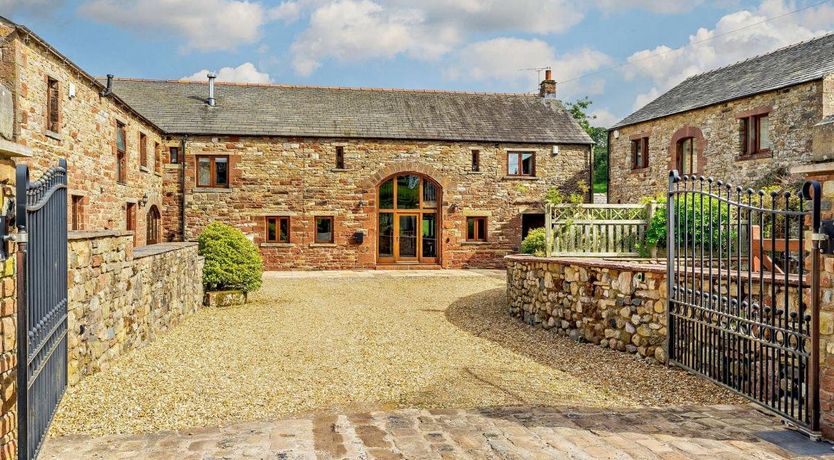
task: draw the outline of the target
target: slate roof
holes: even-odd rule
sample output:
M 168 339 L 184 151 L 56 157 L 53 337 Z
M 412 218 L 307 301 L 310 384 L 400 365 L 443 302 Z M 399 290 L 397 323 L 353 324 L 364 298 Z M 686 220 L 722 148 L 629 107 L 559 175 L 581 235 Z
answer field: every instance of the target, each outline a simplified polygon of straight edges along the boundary
M 638 123 L 731 100 L 819 79 L 834 71 L 834 34 L 828 34 L 817 38 L 779 49 L 773 52 L 691 77 L 614 125 L 611 129 Z
M 592 140 L 557 100 L 530 95 L 318 87 L 216 83 L 216 108 L 206 105 L 209 84 L 202 82 L 114 79 L 113 91 L 133 108 L 169 134 L 298 136 L 496 142 L 592 144 Z

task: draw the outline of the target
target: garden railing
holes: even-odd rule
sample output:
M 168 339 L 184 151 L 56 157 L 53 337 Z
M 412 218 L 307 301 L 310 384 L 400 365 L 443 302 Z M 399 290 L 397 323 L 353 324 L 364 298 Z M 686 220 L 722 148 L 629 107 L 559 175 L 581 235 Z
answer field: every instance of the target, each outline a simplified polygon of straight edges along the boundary
M 545 214 L 546 256 L 593 257 L 636 257 L 640 255 L 638 245 L 643 239 L 646 229 L 657 206 L 656 201 L 645 205 L 637 204 L 547 204 Z

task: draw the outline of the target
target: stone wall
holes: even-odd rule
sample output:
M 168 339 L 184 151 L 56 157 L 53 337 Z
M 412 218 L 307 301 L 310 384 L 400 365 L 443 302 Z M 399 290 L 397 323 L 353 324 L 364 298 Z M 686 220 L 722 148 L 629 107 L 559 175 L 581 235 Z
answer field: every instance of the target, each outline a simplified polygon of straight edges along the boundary
M 17 323 L 16 306 L 16 253 L 12 252 L 7 260 L 0 262 L 0 409 L 0 456 L 0 460 L 14 459 L 16 454 L 17 401 L 16 382 L 17 351 L 16 340 Z
M 190 137 L 186 149 L 186 240 L 193 240 L 210 221 L 217 220 L 233 225 L 252 237 L 260 247 L 267 269 L 325 269 L 368 268 L 376 266 L 377 222 L 376 206 L 378 185 L 386 178 L 399 172 L 423 173 L 442 186 L 441 227 L 441 262 L 444 267 L 498 267 L 503 265 L 502 257 L 517 249 L 521 239 L 521 217 L 523 213 L 542 213 L 541 198 L 551 186 L 572 192 L 579 181 L 589 182 L 589 146 L 561 145 L 559 155 L 552 155 L 552 145 L 522 145 L 301 138 Z M 218 189 L 196 188 L 195 154 L 230 155 L 230 188 Z M 507 149 L 534 150 L 536 155 L 536 177 L 511 177 L 506 175 Z M 290 216 L 291 240 L 289 244 L 264 243 L 264 216 Z M 314 216 L 335 216 L 335 246 L 314 243 Z M 487 216 L 488 241 L 484 243 L 465 242 L 466 216 Z M 344 148 L 345 169 L 335 169 L 336 145 Z M 480 150 L 480 172 L 471 172 L 471 150 Z M 353 243 L 353 234 L 358 231 L 366 234 L 362 245 Z M 174 190 L 174 184 L 166 185 L 166 190 Z
M 123 232 L 75 232 L 70 235 L 69 262 L 69 284 L 68 331 L 69 355 L 68 372 L 70 385 L 74 385 L 82 378 L 107 368 L 114 359 L 131 350 L 143 346 L 201 307 L 203 298 L 202 275 L 203 260 L 198 254 L 196 243 L 169 243 L 133 249 L 130 234 Z
M 76 195 L 83 205 L 81 230 L 124 230 L 126 226 L 126 203 L 137 203 L 147 196 L 147 205 L 136 216 L 136 245 L 144 245 L 146 237 L 146 213 L 153 204 L 162 210 L 162 170 L 155 165 L 155 145 L 159 145 L 160 152 L 166 151 L 168 143 L 157 128 L 114 97 L 101 97 L 101 87 L 78 68 L 33 37 L 15 32 L 0 39 L 1 66 L 0 80 L 13 94 L 15 110 L 13 141 L 31 148 L 33 157 L 21 160 L 30 165 L 33 180 L 63 157 L 67 159 L 69 171 L 69 199 Z M 60 103 L 60 122 L 58 131 L 48 131 L 46 117 L 48 78 L 57 80 Z M 117 182 L 115 142 L 117 121 L 126 124 L 127 168 L 126 183 Z M 140 165 L 139 133 L 147 135 L 147 163 Z M 176 224 L 162 221 L 163 227 Z
M 667 293 L 665 265 L 642 264 L 591 259 L 546 258 L 526 256 L 510 256 L 506 258 L 508 303 L 511 314 L 529 324 L 551 329 L 575 339 L 594 343 L 606 348 L 637 354 L 653 362 L 666 362 L 664 346 L 667 322 L 666 311 Z
M 675 133 L 688 127 L 696 135 L 696 148 L 703 150 L 701 169 L 699 173 L 736 184 L 748 185 L 778 168 L 785 168 L 812 160 L 814 126 L 821 121 L 823 94 L 829 100 L 834 93 L 823 90 L 823 81 L 819 80 L 779 90 L 731 101 L 620 128 L 609 134 L 610 170 L 609 203 L 635 203 L 642 197 L 656 195 L 667 190 L 671 155 L 676 150 Z M 744 112 L 770 106 L 771 110 L 769 114 L 772 155 L 753 158 L 740 158 L 741 150 L 738 115 Z M 631 138 L 645 135 L 649 137 L 649 168 L 633 170 L 631 166 Z

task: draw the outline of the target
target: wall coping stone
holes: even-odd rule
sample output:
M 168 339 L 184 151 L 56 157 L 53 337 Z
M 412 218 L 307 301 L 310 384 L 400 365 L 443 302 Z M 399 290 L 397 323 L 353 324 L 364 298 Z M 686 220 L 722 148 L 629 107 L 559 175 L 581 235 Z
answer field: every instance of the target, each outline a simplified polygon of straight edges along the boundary
M 102 230 L 98 231 L 72 231 L 68 232 L 68 240 L 81 240 L 102 238 L 111 237 L 115 237 L 132 236 L 134 232 L 130 232 L 122 230 Z
M 199 246 L 197 242 L 170 242 L 168 243 L 162 243 L 138 247 L 133 250 L 133 258 L 138 259 L 187 248 Z
M 530 263 L 557 263 L 567 265 L 574 265 L 595 268 L 604 268 L 622 271 L 623 270 L 638 272 L 667 273 L 666 264 L 652 263 L 645 261 L 632 261 L 635 259 L 618 259 L 591 257 L 587 258 L 567 257 L 543 257 L 519 254 L 510 255 L 503 257 L 506 261 Z

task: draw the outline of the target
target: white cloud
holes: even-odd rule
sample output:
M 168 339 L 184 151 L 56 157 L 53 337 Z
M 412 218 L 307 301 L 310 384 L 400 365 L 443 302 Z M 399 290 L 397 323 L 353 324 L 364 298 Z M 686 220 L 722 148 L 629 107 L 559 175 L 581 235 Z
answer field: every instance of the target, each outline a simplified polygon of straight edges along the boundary
M 268 73 L 260 72 L 251 62 L 247 62 L 237 67 L 224 67 L 217 71 L 217 81 L 233 82 L 240 83 L 269 83 L 271 80 Z M 182 77 L 182 80 L 198 81 L 207 81 L 208 69 L 203 69 L 189 76 Z
M 550 45 L 539 39 L 524 39 L 503 37 L 474 43 L 466 46 L 453 56 L 454 63 L 446 70 L 446 76 L 452 79 L 468 79 L 486 81 L 497 81 L 508 83 L 518 89 L 525 91 L 533 91 L 537 89 L 540 77 L 536 72 L 528 69 L 552 66 L 556 81 L 570 79 L 587 72 L 593 71 L 611 63 L 610 57 L 596 50 L 584 49 L 575 52 L 558 55 Z M 557 85 L 557 92 L 560 97 L 582 94 L 599 94 L 603 89 L 604 81 L 600 79 L 585 79 L 581 84 L 571 85 L 566 88 Z
M 622 118 L 615 115 L 607 109 L 603 109 L 595 110 L 590 113 L 590 116 L 593 118 L 590 122 L 592 126 L 596 127 L 609 128 L 617 122 Z
M 0 0 L 0 16 L 7 16 L 22 11 L 29 13 L 41 14 L 44 15 L 53 13 L 57 9 L 61 7 L 65 3 L 64 0 Z
M 797 4 L 781 0 L 764 0 L 756 10 L 742 10 L 723 16 L 712 29 L 701 28 L 691 35 L 687 44 L 677 48 L 661 45 L 653 49 L 636 52 L 629 57 L 624 76 L 630 80 L 639 78 L 648 80 L 653 84 L 648 91 L 637 96 L 634 105 L 638 109 L 688 77 L 705 71 L 769 52 L 777 48 L 816 36 L 834 29 L 834 5 L 827 3 L 800 13 L 758 24 L 768 18 L 778 17 L 797 9 Z
M 309 28 L 291 45 L 294 69 L 301 75 L 310 75 L 320 64 L 321 60 L 328 57 L 343 61 L 360 61 L 371 58 L 390 58 L 403 53 L 415 58 L 432 59 L 444 54 L 450 50 L 448 43 L 455 40 L 440 30 L 430 30 L 423 25 L 419 12 L 415 10 L 386 11 L 380 4 L 367 0 L 342 0 L 316 9 L 311 16 Z
M 210 50 L 231 50 L 242 44 L 255 42 L 259 37 L 265 16 L 264 8 L 258 3 L 236 0 L 89 0 L 80 7 L 80 13 L 98 21 L 133 29 L 144 34 L 151 30 L 155 32 L 180 34 L 186 39 L 185 49 Z
M 603 11 L 620 11 L 630 9 L 641 9 L 660 14 L 676 14 L 690 11 L 703 3 L 703 0 L 665 0 L 661 1 L 653 0 L 595 0 L 596 6 Z

